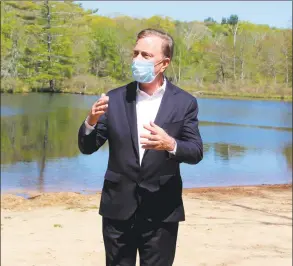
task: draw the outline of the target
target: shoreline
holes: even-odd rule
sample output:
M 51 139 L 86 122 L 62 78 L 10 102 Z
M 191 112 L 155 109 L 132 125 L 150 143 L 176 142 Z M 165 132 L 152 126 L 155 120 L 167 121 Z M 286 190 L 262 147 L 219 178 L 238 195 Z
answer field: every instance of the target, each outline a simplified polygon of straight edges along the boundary
M 212 98 L 216 99 L 245 100 L 259 100 L 274 101 L 293 102 L 293 100 L 292 95 L 274 95 L 270 96 L 259 94 L 251 94 L 253 95 L 243 93 L 243 94 L 226 93 L 218 92 L 212 92 L 206 91 L 206 93 L 200 94 L 195 91 L 193 91 L 185 90 L 192 95 L 197 98 Z M 43 93 L 64 94 L 86 95 L 89 96 L 98 96 L 101 94 L 98 92 L 89 92 L 67 91 L 56 91 L 52 92 L 48 91 L 19 91 L 13 92 L 1 91 L 1 94 L 17 95 L 21 94 L 28 95 L 26 94 L 37 93 Z
M 291 188 L 292 190 L 292 183 L 281 183 L 279 184 L 268 184 L 234 185 L 212 186 L 191 187 L 183 188 L 182 190 L 182 194 L 192 192 L 216 191 L 222 191 L 238 189 L 251 189 L 249 188 L 255 189 L 259 188 L 272 189 L 284 189 Z M 88 189 L 84 189 L 80 191 L 70 190 L 52 190 L 44 191 L 42 192 L 31 189 L 26 190 L 22 189 L 10 189 L 3 191 L 2 189 L 1 194 L 1 195 L 16 194 L 21 194 L 34 195 L 38 194 L 59 193 L 75 193 L 83 195 L 88 195 L 99 194 L 103 191 L 100 189 L 96 189 L 92 190 Z
M 175 257 L 174 266 L 185 266 L 198 265 L 213 266 L 217 265 L 234 266 L 257 266 L 261 265 L 274 266 L 278 265 L 287 266 L 292 266 L 292 184 L 285 185 L 275 185 L 199 188 L 184 189 L 183 198 L 185 213 L 185 221 L 180 223 Z M 90 195 L 84 195 L 72 192 L 57 192 L 55 193 L 45 193 L 33 196 L 29 199 L 9 194 L 1 195 L 1 233 L 3 246 L 1 254 L 1 261 L 3 265 L 43 265 L 76 266 L 105 265 L 105 256 L 102 232 L 102 218 L 98 213 L 99 208 L 100 192 Z
M 101 195 L 101 191 L 97 190 L 89 193 L 85 193 L 70 191 L 51 191 L 47 192 L 27 191 L 13 191 L 1 192 L 1 209 L 17 210 L 21 210 L 44 207 L 62 206 L 81 208 L 91 202 L 95 202 L 95 207 L 91 205 L 92 208 L 98 208 Z M 245 197 L 263 197 L 268 192 L 276 193 L 284 191 L 285 192 L 292 192 L 292 184 L 275 184 L 273 185 L 254 185 L 234 186 L 212 187 L 183 188 L 182 195 L 183 198 L 191 199 L 197 197 L 208 199 L 213 199 L 217 198 L 219 199 Z

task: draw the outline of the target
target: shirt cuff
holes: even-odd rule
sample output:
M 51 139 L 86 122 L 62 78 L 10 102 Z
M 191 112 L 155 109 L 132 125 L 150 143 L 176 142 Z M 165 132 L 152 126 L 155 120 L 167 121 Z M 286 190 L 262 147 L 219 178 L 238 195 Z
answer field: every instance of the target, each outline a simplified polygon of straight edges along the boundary
M 86 129 L 85 130 L 85 134 L 88 135 L 96 128 L 94 126 L 96 125 L 93 126 L 89 125 L 89 123 L 87 121 L 88 117 L 87 117 L 84 123 L 85 123 Z
M 175 146 L 173 150 L 171 151 L 168 152 L 174 155 L 176 154 L 177 147 L 177 143 L 175 140 Z

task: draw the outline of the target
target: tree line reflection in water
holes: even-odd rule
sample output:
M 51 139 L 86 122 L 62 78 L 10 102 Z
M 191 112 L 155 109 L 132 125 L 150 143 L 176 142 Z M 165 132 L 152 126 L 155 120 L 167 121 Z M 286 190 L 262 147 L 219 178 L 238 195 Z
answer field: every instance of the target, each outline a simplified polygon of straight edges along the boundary
M 62 158 L 73 158 L 80 154 L 77 144 L 77 134 L 80 125 L 85 118 L 88 111 L 83 109 L 74 108 L 70 105 L 65 105 L 54 108 L 55 104 L 52 97 L 47 97 L 50 99 L 42 103 L 30 103 L 33 105 L 38 105 L 39 112 L 34 112 L 17 115 L 1 117 L 1 165 L 7 165 L 19 162 L 37 162 L 39 174 L 38 182 L 39 190 L 43 191 L 44 181 L 44 171 L 48 160 Z M 229 162 L 232 158 L 243 157 L 252 148 L 243 146 L 226 143 L 204 143 L 204 154 L 213 154 L 216 159 Z M 285 157 L 288 168 L 292 169 L 292 144 L 280 148 L 280 153 Z M 108 148 L 107 142 L 100 150 L 107 152 Z M 204 123 L 199 127 L 206 127 Z

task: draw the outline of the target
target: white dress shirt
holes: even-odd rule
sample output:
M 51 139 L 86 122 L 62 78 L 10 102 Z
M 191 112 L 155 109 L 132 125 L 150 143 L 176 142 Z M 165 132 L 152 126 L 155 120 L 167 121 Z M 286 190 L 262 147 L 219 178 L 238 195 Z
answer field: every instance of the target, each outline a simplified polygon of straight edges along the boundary
M 151 121 L 154 122 L 160 106 L 162 98 L 165 92 L 166 88 L 166 79 L 164 79 L 163 85 L 156 90 L 152 95 L 149 95 L 143 91 L 139 89 L 139 83 L 137 83 L 136 109 L 137 115 L 137 120 L 138 144 L 139 150 L 140 164 L 141 164 L 143 156 L 145 149 L 142 148 L 142 144 L 140 144 L 140 134 L 145 133 L 150 134 L 149 130 L 144 129 L 143 125 L 150 124 Z M 86 130 L 85 134 L 88 135 L 94 130 L 94 126 L 89 125 L 86 120 L 85 122 Z M 175 141 L 175 147 L 173 151 L 169 152 L 175 155 L 177 147 L 177 143 Z

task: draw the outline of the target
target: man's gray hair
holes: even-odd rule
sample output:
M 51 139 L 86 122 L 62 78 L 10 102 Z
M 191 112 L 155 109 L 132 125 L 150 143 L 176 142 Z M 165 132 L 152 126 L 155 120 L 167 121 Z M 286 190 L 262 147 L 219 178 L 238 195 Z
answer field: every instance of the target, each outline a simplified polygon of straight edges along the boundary
M 174 41 L 172 37 L 167 33 L 160 30 L 159 30 L 148 28 L 149 29 L 145 29 L 139 32 L 137 36 L 137 41 L 140 39 L 150 36 L 156 36 L 160 38 L 164 41 L 163 43 L 162 50 L 165 57 L 172 59 L 173 55 L 174 47 Z

